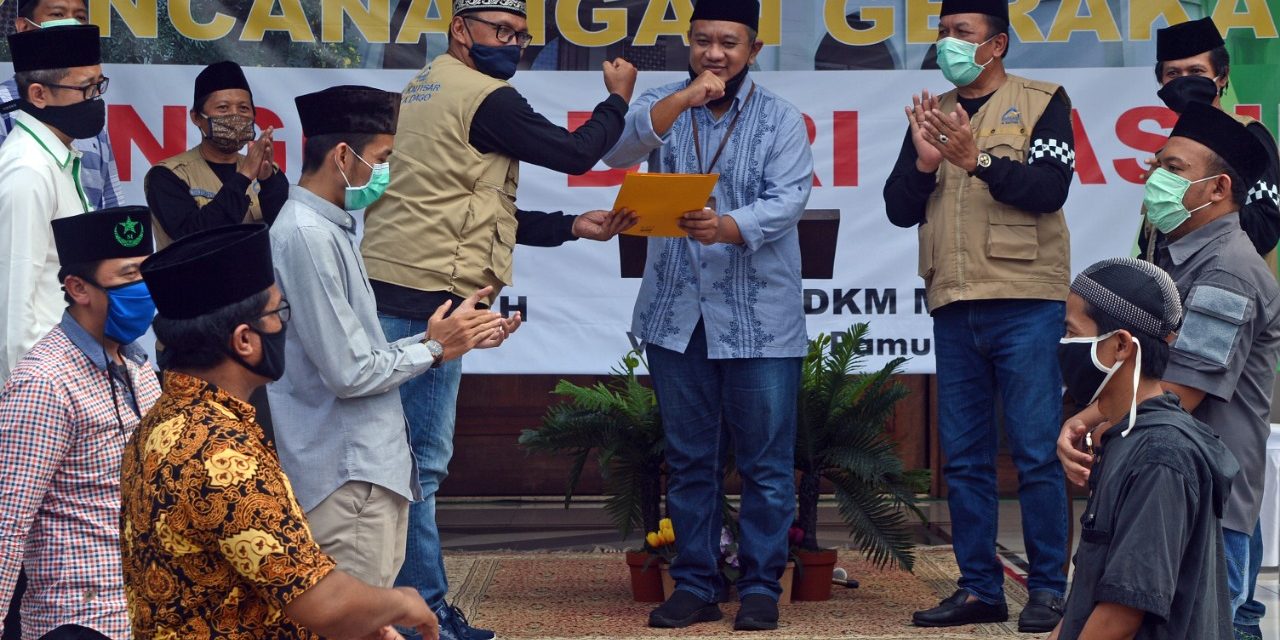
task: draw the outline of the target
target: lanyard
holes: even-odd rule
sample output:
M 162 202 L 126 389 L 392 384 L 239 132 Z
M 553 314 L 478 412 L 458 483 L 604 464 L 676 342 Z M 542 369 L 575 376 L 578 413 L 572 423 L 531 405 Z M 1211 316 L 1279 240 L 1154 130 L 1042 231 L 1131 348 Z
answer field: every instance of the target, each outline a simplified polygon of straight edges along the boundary
M 708 167 L 703 170 L 703 157 L 699 134 L 698 119 L 696 113 L 691 113 L 693 136 L 698 163 L 699 173 L 706 174 L 714 170 L 728 142 L 733 135 L 742 113 L 746 108 L 756 89 L 754 82 L 748 94 L 741 107 L 737 111 L 729 124 L 728 129 Z

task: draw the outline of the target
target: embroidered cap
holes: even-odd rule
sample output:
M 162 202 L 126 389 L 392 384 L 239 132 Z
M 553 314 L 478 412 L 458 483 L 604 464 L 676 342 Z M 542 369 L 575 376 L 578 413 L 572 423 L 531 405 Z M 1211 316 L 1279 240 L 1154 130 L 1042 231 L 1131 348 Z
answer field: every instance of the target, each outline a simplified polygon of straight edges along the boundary
M 153 251 L 153 241 L 151 233 L 151 216 L 148 208 L 139 206 L 124 206 L 111 208 L 53 220 L 51 226 L 59 261 L 63 265 L 75 264 L 112 259 L 149 256 Z
M 1071 284 L 1071 291 L 1085 300 L 1096 309 L 1116 320 L 1124 329 L 1162 340 L 1181 325 L 1183 311 L 1181 301 L 1176 285 L 1167 273 L 1153 264 L 1133 258 L 1125 257 L 1103 260 L 1085 269 Z
M 526 0 L 454 0 L 453 7 L 453 15 L 459 15 L 465 12 L 480 11 L 506 11 L 521 16 L 527 16 Z

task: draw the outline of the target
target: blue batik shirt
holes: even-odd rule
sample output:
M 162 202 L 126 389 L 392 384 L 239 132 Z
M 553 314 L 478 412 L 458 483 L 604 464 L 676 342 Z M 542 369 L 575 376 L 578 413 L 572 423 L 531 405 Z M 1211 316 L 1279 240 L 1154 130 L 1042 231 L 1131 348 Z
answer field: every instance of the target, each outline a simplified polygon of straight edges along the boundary
M 718 121 L 705 106 L 683 112 L 665 137 L 655 134 L 650 114 L 653 104 L 686 87 L 689 81 L 676 82 L 644 92 L 631 106 L 622 138 L 604 159 L 612 167 L 634 166 L 647 159 L 650 173 L 699 173 L 699 164 L 691 120 L 697 117 L 703 162 L 710 163 L 728 132 L 735 113 L 742 113 L 717 165 L 708 172 L 721 174 L 713 193 L 719 213 L 734 217 L 745 243 L 741 246 L 725 244 L 706 246 L 687 238 L 650 238 L 644 277 L 633 315 L 633 334 L 646 343 L 683 353 L 698 322 L 704 320 L 710 359 L 804 357 L 808 343 L 802 300 L 801 257 L 797 227 L 809 197 L 813 180 L 813 162 L 803 115 L 792 105 L 746 77 L 730 109 Z
M 74 140 L 71 146 L 82 153 L 80 180 L 83 191 L 92 210 L 121 206 L 124 199 L 118 175 L 114 156 L 110 144 L 108 132 L 105 127 L 102 132 L 94 138 Z M 17 99 L 19 94 L 15 78 L 11 78 L 0 84 L 0 104 Z M 13 113 L 0 115 L 0 144 L 8 137 L 13 125 Z

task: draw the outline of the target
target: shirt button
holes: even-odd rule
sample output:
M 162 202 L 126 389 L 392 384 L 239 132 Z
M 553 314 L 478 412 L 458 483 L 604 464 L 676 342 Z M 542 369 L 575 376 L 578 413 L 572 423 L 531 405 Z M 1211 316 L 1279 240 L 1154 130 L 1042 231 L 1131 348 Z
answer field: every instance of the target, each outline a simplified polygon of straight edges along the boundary
M 706 297 L 702 297 L 700 301 L 704 303 L 707 302 L 707 298 Z
M 703 262 L 702 264 L 701 262 L 701 268 L 705 269 L 708 267 L 708 263 L 707 262 Z

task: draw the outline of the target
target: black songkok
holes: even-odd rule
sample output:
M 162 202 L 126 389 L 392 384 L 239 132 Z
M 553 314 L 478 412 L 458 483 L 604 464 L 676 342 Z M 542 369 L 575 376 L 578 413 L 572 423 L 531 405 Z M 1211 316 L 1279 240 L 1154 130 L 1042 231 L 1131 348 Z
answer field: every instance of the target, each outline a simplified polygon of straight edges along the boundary
M 1182 113 L 1170 136 L 1187 138 L 1208 147 L 1233 169 L 1246 184 L 1252 185 L 1261 177 L 1269 163 L 1267 150 L 1262 144 L 1246 127 L 1231 116 L 1217 108 L 1205 103 L 1191 103 Z
M 705 20 L 737 22 L 745 25 L 755 32 L 759 32 L 760 5 L 758 0 L 698 0 L 690 21 Z
M 1222 47 L 1225 43 L 1218 29 L 1210 17 L 1182 23 L 1157 30 L 1157 61 L 1163 62 L 1188 58 Z
M 1007 22 L 1009 18 L 1008 4 L 1007 0 L 943 0 L 940 15 L 944 17 L 950 15 L 972 13 L 980 14 L 1001 19 Z
M 113 259 L 148 256 L 153 252 L 153 239 L 151 233 L 151 215 L 148 208 L 139 206 L 124 206 L 111 208 L 53 220 L 51 226 L 60 264 L 67 265 Z
M 1104 260 L 1089 267 L 1076 277 L 1071 286 L 1071 291 L 1086 300 L 1091 306 L 1115 320 L 1120 327 L 1132 333 L 1141 333 L 1161 341 L 1180 326 L 1182 315 L 1181 299 L 1174 283 L 1167 273 L 1152 263 L 1125 257 Z
M 304 137 L 310 137 L 328 134 L 395 134 L 401 94 L 362 86 L 338 86 L 295 98 Z
M 95 25 L 66 25 L 32 30 L 8 35 L 8 41 L 15 73 L 31 71 L 95 66 L 101 63 L 99 28 Z
M 141 274 L 151 294 L 159 315 L 168 319 L 189 319 L 204 315 L 249 298 L 269 288 L 275 282 L 268 228 L 265 224 L 239 224 L 214 228 L 181 238 L 144 261 L 141 267 Z
M 252 94 L 247 80 L 241 68 L 237 63 L 230 61 L 221 61 L 208 66 L 199 73 L 195 81 L 193 106 L 200 108 L 204 99 L 214 92 L 230 89 L 242 89 Z

